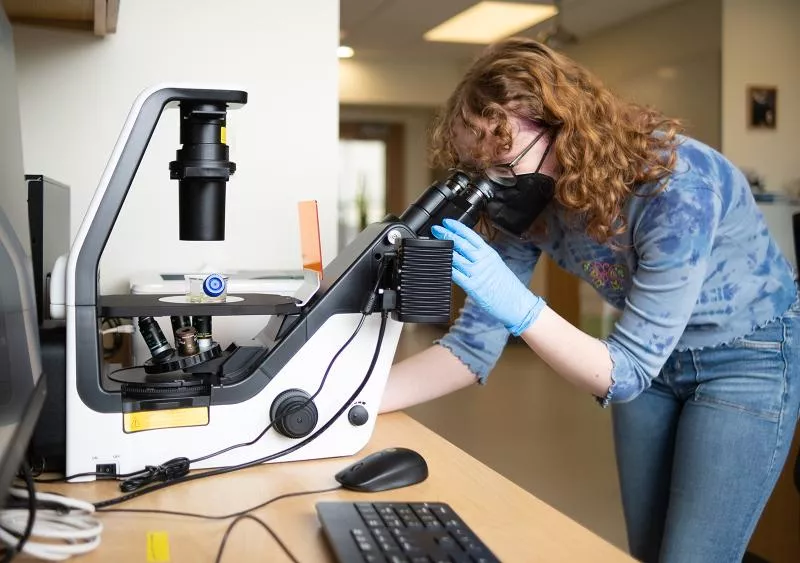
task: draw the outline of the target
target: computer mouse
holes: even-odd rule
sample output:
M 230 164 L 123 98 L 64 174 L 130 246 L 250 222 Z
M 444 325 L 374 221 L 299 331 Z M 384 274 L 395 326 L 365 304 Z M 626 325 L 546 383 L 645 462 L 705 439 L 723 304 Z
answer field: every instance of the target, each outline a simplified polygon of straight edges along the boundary
M 345 488 L 362 492 L 376 492 L 408 486 L 424 481 L 428 476 L 428 467 L 424 458 L 418 453 L 410 449 L 399 447 L 392 447 L 373 453 L 343 469 L 335 475 L 336 480 Z

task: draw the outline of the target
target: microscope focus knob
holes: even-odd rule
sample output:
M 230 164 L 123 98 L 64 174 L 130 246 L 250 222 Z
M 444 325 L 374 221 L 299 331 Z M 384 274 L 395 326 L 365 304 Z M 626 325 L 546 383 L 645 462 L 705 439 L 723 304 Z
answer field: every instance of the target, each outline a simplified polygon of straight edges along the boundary
M 289 389 L 279 394 L 272 403 L 270 410 L 270 417 L 273 422 L 276 431 L 289 438 L 303 438 L 312 432 L 318 421 L 318 411 L 313 401 L 309 401 L 311 395 L 300 389 Z

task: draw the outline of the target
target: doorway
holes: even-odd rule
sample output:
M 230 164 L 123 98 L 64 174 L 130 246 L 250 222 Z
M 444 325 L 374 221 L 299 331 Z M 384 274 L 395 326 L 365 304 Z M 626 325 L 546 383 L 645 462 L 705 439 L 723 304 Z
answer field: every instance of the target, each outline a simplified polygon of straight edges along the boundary
M 398 123 L 340 122 L 339 145 L 338 228 L 339 252 L 346 246 L 369 224 L 381 220 L 388 214 L 399 214 L 403 212 L 404 168 L 404 126 Z

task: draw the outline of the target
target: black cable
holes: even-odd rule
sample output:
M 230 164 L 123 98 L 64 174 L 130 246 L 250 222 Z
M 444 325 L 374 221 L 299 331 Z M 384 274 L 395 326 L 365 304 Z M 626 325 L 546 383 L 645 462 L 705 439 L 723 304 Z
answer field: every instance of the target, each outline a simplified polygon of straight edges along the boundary
M 228 527 L 223 537 L 216 559 L 216 563 L 221 563 L 223 552 L 227 543 L 228 538 L 231 532 L 237 523 L 246 519 L 249 519 L 254 521 L 270 534 L 280 546 L 292 562 L 299 563 L 299 562 L 284 543 L 279 538 L 271 528 L 262 520 L 250 514 L 245 514 L 234 519 Z
M 120 485 L 120 489 L 124 492 L 130 492 L 157 481 L 170 481 L 184 476 L 188 474 L 190 469 L 190 461 L 184 457 L 171 459 L 160 466 L 146 466 L 145 470 L 124 480 Z
M 276 418 L 269 423 L 253 440 L 231 446 L 207 455 L 190 460 L 186 457 L 176 458 L 158 466 L 147 466 L 144 471 L 126 479 L 120 485 L 121 491 L 129 493 L 158 481 L 171 481 L 188 475 L 191 465 L 223 454 L 238 448 L 250 446 L 258 442 L 275 424 L 279 419 Z M 283 414 L 280 419 L 282 420 L 294 413 L 303 409 L 317 397 L 322 390 L 332 368 L 338 358 L 357 336 L 363 325 L 366 315 L 362 315 L 361 319 L 352 335 L 340 348 L 330 362 L 316 391 L 303 403 Z
M 384 255 L 381 260 L 375 283 L 362 310 L 362 316 L 357 327 L 351 336 L 337 352 L 334 356 L 329 364 L 317 389 L 307 400 L 295 408 L 285 413 L 280 419 L 284 419 L 293 413 L 298 412 L 307 407 L 319 394 L 322 390 L 330 372 L 334 364 L 338 358 L 351 343 L 359 333 L 367 316 L 373 312 L 376 299 L 376 295 L 384 274 L 387 263 L 387 257 Z M 265 435 L 268 430 L 272 428 L 277 421 L 277 419 L 269 423 L 265 429 L 254 439 L 249 442 L 238 444 L 201 457 L 190 460 L 190 464 L 201 462 L 241 447 L 251 446 L 257 442 Z
M 23 461 L 23 470 L 25 475 L 26 487 L 28 494 L 28 521 L 22 537 L 16 549 L 18 553 L 22 553 L 24 547 L 30 538 L 31 536 L 36 516 L 36 504 L 35 487 L 30 467 L 26 461 Z
M 112 508 L 102 508 L 97 510 L 97 512 L 106 513 L 125 513 L 158 514 L 175 516 L 211 520 L 224 520 L 240 516 L 263 508 L 273 503 L 283 499 L 332 492 L 343 489 L 339 484 L 338 486 L 323 489 L 303 491 L 287 493 L 274 497 L 260 504 L 244 510 L 224 515 L 207 515 L 196 513 L 156 509 L 134 509 Z
M 280 500 L 288 498 L 310 495 L 322 494 L 337 491 L 343 488 L 339 485 L 324 489 L 286 493 L 272 498 L 256 506 L 240 511 L 224 515 L 206 515 L 202 514 L 177 511 L 150 509 L 99 509 L 98 512 L 125 513 L 158 514 L 177 516 L 210 520 L 225 520 L 231 518 L 235 518 L 227 530 L 223 538 L 217 560 L 218 562 L 224 549 L 228 535 L 233 527 L 240 519 L 250 517 L 255 519 L 249 513 L 260 509 Z M 276 541 L 293 561 L 297 561 L 281 541 L 274 532 L 270 531 Z
M 40 483 L 59 483 L 82 477 L 105 477 L 124 481 L 119 488 L 124 492 L 131 492 L 141 487 L 157 481 L 167 481 L 182 477 L 188 474 L 191 464 L 198 463 L 238 448 L 250 446 L 258 442 L 274 425 L 279 419 L 275 419 L 268 424 L 253 440 L 231 446 L 215 452 L 191 460 L 185 457 L 176 458 L 158 466 L 147 466 L 144 470 L 123 474 L 116 474 L 110 475 L 106 473 L 90 472 L 76 474 L 65 477 L 49 479 L 36 479 Z M 360 321 L 353 333 L 333 357 L 326 370 L 316 391 L 303 403 L 283 414 L 281 420 L 301 410 L 317 397 L 322 390 L 332 368 L 337 359 L 351 343 L 359 333 L 366 318 L 366 314 L 362 314 Z M 115 373 L 122 371 L 141 368 L 143 366 L 133 366 L 116 370 L 109 375 L 109 379 L 116 382 L 126 383 L 111 377 Z
M 190 471 L 190 465 L 221 455 L 237 448 L 250 446 L 258 442 L 274 425 L 279 419 L 275 419 L 268 424 L 253 440 L 231 446 L 207 455 L 191 460 L 185 457 L 176 458 L 158 466 L 146 466 L 144 470 L 123 474 L 111 474 L 91 472 L 77 474 L 65 477 L 49 479 L 38 479 L 38 483 L 51 483 L 66 482 L 75 478 L 96 476 L 103 477 L 108 477 L 123 481 L 120 485 L 120 489 L 124 492 L 130 492 L 157 481 L 168 481 L 185 476 Z M 283 414 L 281 420 L 301 410 L 317 397 L 322 390 L 332 368 L 338 358 L 356 337 L 361 329 L 367 314 L 363 314 L 354 332 L 334 356 L 329 364 L 317 389 L 305 402 Z M 116 370 L 107 377 L 112 381 L 122 383 L 126 382 L 111 377 L 116 373 L 127 370 L 138 369 L 144 366 L 133 366 Z
M 35 487 L 32 474 L 31 469 L 27 461 L 23 460 L 22 465 L 24 475 L 28 494 L 28 518 L 25 529 L 16 547 L 8 546 L 7 550 L 2 559 L 2 563 L 9 563 L 13 560 L 15 556 L 23 552 L 24 547 L 31 536 L 36 516 L 37 503 L 36 505 Z
M 279 419 L 274 419 L 252 440 L 227 447 L 221 450 L 190 460 L 184 457 L 173 459 L 159 466 L 147 466 L 144 471 L 126 479 L 119 487 L 124 492 L 131 492 L 157 481 L 169 481 L 186 476 L 189 472 L 191 465 L 204 461 L 242 447 L 249 447 L 260 441 L 263 437 L 276 423 Z M 387 267 L 389 255 L 387 254 L 381 257 L 375 282 L 362 308 L 362 316 L 356 328 L 350 337 L 339 349 L 329 363 L 317 389 L 309 398 L 299 405 L 283 414 L 279 420 L 283 420 L 291 415 L 302 410 L 312 403 L 321 392 L 332 368 L 338 358 L 357 336 L 361 329 L 367 316 L 373 312 L 377 301 L 377 293 Z
M 118 504 L 177 484 L 228 473 L 256 466 L 279 458 L 289 454 L 301 448 L 314 440 L 324 432 L 333 424 L 358 396 L 369 381 L 378 359 L 385 333 L 387 319 L 388 315 L 387 311 L 382 311 L 380 328 L 374 354 L 367 372 L 360 385 L 331 419 L 318 430 L 308 437 L 284 450 L 252 461 L 233 466 L 220 468 L 193 475 L 188 475 L 169 481 L 153 485 L 116 498 L 98 502 L 94 504 L 95 508 L 99 509 Z
M 322 390 L 332 368 L 338 358 L 357 336 L 361 329 L 366 318 L 366 314 L 363 314 L 355 330 L 346 342 L 340 348 L 333 357 L 329 364 L 317 389 L 305 402 L 293 409 L 285 413 L 282 418 L 286 418 L 290 415 L 303 409 L 315 399 Z M 241 447 L 251 446 L 257 442 L 273 427 L 277 420 L 277 418 L 268 424 L 257 437 L 248 442 L 238 444 L 201 457 L 190 460 L 191 465 L 220 455 Z
M 63 483 L 77 478 L 88 477 L 102 477 L 119 480 L 135 476 L 141 474 L 143 471 L 138 471 L 125 474 L 112 474 L 96 472 L 90 472 L 80 473 L 64 477 L 41 479 L 36 479 L 35 482 L 43 484 L 54 483 Z
M 112 474 L 96 472 L 85 472 L 62 477 L 41 479 L 41 478 L 34 479 L 36 483 L 61 483 L 68 482 L 74 479 L 85 477 L 103 477 L 109 479 L 113 479 L 120 480 L 135 477 L 151 471 L 161 470 L 166 471 L 165 467 L 176 461 L 171 460 L 160 466 L 147 466 L 144 470 L 132 472 L 124 474 Z M 128 383 L 112 377 L 114 374 L 135 369 L 143 369 L 145 365 L 138 365 L 116 369 L 107 376 L 108 380 L 118 383 Z

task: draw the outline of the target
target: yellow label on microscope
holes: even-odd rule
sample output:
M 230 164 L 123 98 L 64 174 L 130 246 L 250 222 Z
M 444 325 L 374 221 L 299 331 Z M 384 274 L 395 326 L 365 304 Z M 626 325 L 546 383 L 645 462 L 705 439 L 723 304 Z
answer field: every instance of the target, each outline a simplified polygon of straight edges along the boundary
M 208 407 L 193 407 L 189 408 L 133 412 L 123 414 L 123 424 L 125 433 L 132 433 L 149 430 L 195 426 L 203 426 L 209 424 L 209 412 Z
M 224 127 L 221 127 L 221 142 L 222 144 L 226 144 L 226 127 L 222 126 Z
M 147 532 L 147 559 L 148 563 L 168 563 L 170 560 L 170 555 L 168 534 L 165 532 Z

